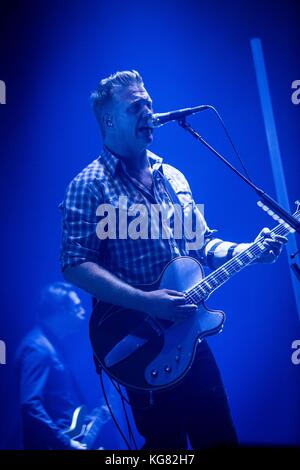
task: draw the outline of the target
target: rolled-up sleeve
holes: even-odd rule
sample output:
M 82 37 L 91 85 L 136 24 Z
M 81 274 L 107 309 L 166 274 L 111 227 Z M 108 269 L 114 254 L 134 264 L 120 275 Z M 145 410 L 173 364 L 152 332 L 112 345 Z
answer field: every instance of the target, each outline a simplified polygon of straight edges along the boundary
M 97 237 L 96 230 L 98 220 L 96 214 L 97 208 L 102 201 L 101 190 L 81 179 L 78 180 L 74 179 L 67 188 L 64 200 L 59 207 L 62 213 L 62 234 L 60 260 L 62 272 L 69 266 L 74 266 L 87 261 L 100 262 L 100 250 L 101 240 Z

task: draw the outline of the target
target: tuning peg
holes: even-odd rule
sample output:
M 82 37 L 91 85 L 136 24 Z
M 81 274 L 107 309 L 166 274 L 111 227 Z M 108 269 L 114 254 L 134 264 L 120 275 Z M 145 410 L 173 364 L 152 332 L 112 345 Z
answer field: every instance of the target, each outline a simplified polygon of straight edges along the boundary
M 272 211 L 268 206 L 261 201 L 259 200 L 257 203 L 257 204 L 260 208 L 266 212 L 276 221 L 280 220 L 279 219 L 279 216 Z
M 286 222 L 272 210 L 265 204 L 261 201 L 259 201 L 261 200 L 257 201 L 257 205 L 269 215 L 276 221 L 281 224 L 283 225 L 283 227 L 291 233 L 295 233 L 295 230 Z M 298 200 L 294 203 L 298 205 L 297 212 L 300 210 L 300 201 Z
M 278 221 L 279 220 L 279 216 L 278 215 L 274 213 L 275 212 L 269 209 L 267 212 L 268 215 L 272 217 L 275 221 Z
M 258 200 L 257 205 L 260 207 L 265 211 L 267 211 L 265 212 L 271 211 L 273 214 L 274 212 L 270 210 L 268 206 L 261 201 L 259 201 Z M 270 215 L 272 216 L 271 212 Z
M 263 202 L 259 200 L 258 202 L 257 200 L 257 205 L 263 209 L 265 211 L 269 210 L 268 206 L 263 203 Z
M 269 215 L 276 221 L 280 220 L 279 219 L 279 216 L 272 211 L 273 210 L 268 210 L 267 213 Z

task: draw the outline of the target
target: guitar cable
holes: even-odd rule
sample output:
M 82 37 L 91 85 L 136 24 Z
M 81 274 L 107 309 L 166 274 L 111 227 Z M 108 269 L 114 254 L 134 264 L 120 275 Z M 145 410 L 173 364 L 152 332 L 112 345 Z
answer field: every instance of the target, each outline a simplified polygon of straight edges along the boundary
M 120 397 L 122 404 L 126 421 L 129 436 L 135 447 L 135 450 L 139 450 L 138 449 L 134 435 L 131 424 L 130 423 L 127 412 L 126 405 L 131 406 L 130 402 L 129 401 L 123 394 L 120 386 L 117 382 L 112 379 L 110 375 L 107 375 L 110 381 L 116 390 Z
M 130 423 L 126 407 L 126 403 L 130 405 L 129 401 L 125 398 L 121 391 L 120 385 L 118 384 L 116 384 L 116 388 L 120 396 L 123 408 L 126 421 L 127 425 L 128 433 L 132 442 L 133 442 L 136 451 L 137 450 L 138 450 L 137 444 L 135 439 L 131 424 Z
M 103 382 L 102 369 L 101 367 L 99 370 L 99 375 L 102 391 L 106 404 L 109 410 L 111 416 L 114 422 L 128 449 L 129 450 L 133 450 L 130 445 L 126 437 L 116 419 L 114 415 L 110 405 L 108 399 Z
M 118 383 L 116 382 L 108 375 L 109 378 L 111 382 L 120 396 L 120 398 L 130 406 L 133 407 L 129 401 L 123 394 L 120 388 Z M 150 408 L 153 403 L 152 391 L 149 391 L 149 405 L 141 407 L 134 406 L 135 409 L 142 410 L 146 410 Z

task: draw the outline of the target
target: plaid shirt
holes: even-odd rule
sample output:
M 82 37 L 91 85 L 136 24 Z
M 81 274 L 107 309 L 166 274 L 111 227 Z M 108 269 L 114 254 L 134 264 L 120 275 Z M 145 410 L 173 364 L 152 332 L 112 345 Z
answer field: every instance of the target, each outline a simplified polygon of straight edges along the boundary
M 63 229 L 61 253 L 61 264 L 62 270 L 69 266 L 74 266 L 87 261 L 92 261 L 104 267 L 117 276 L 130 284 L 141 284 L 150 283 L 156 280 L 164 267 L 173 257 L 190 254 L 205 263 L 205 256 L 203 248 L 206 242 L 210 240 L 213 232 L 208 228 L 203 216 L 195 204 L 187 181 L 182 173 L 170 165 L 162 164 L 162 159 L 151 152 L 147 151 L 148 157 L 153 173 L 153 193 L 127 173 L 125 163 L 104 148 L 102 154 L 73 179 L 67 188 L 64 201 L 60 205 L 63 217 Z M 151 204 L 160 204 L 165 207 L 171 221 L 174 214 L 174 207 L 169 193 L 166 188 L 164 176 L 168 179 L 176 193 L 185 214 L 191 210 L 193 217 L 197 217 L 199 230 L 196 237 L 201 237 L 200 249 L 189 251 L 186 246 L 186 240 L 175 239 L 172 232 L 173 227 L 170 221 L 169 237 L 164 240 L 161 236 L 157 239 L 141 237 L 136 239 L 116 237 L 112 237 L 102 240 L 97 236 L 96 229 L 100 218 L 95 214 L 100 204 L 109 204 L 119 210 L 119 196 L 126 196 L 128 201 L 128 207 L 132 204 L 142 204 L 147 207 L 149 218 L 151 212 L 150 208 Z

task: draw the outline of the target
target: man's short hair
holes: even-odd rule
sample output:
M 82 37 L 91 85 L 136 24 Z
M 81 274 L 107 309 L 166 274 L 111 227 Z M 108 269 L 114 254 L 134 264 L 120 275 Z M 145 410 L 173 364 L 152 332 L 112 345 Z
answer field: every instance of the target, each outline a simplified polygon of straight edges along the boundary
M 40 294 L 39 300 L 38 311 L 38 319 L 41 321 L 45 320 L 58 312 L 59 309 L 64 308 L 69 306 L 70 300 L 70 293 L 74 292 L 74 288 L 71 284 L 64 282 L 53 282 L 43 288 Z
M 103 136 L 105 131 L 102 120 L 103 114 L 105 110 L 106 105 L 110 103 L 115 93 L 123 87 L 128 87 L 131 85 L 135 85 L 144 86 L 143 80 L 140 74 L 134 70 L 129 71 L 119 71 L 100 81 L 95 91 L 91 95 L 91 99 L 94 111 L 97 119 L 100 125 Z

